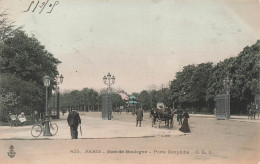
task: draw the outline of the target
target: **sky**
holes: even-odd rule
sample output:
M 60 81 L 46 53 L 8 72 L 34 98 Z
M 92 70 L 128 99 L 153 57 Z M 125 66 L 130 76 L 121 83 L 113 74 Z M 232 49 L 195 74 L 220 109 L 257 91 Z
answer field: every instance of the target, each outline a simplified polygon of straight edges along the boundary
M 102 78 L 109 72 L 116 77 L 114 88 L 124 90 L 129 93 L 136 92 L 146 89 L 158 89 L 162 86 L 167 87 L 168 82 L 174 79 L 175 73 L 182 70 L 183 66 L 190 64 L 198 64 L 204 62 L 211 62 L 216 63 L 229 57 L 236 56 L 246 46 L 253 45 L 260 37 L 260 0 L 254 0 L 184 0 L 88 0 L 49 0 L 47 5 L 40 14 L 42 2 L 47 2 L 42 0 L 32 13 L 37 1 L 31 5 L 30 11 L 26 12 L 32 0 L 0 0 L 0 11 L 7 9 L 8 16 L 17 26 L 21 26 L 29 34 L 33 34 L 46 48 L 51 53 L 62 62 L 58 67 L 59 72 L 64 76 L 64 82 L 60 87 L 62 91 L 66 90 L 79 89 L 86 87 L 98 90 L 105 88 Z M 52 13 L 46 13 L 53 8 Z

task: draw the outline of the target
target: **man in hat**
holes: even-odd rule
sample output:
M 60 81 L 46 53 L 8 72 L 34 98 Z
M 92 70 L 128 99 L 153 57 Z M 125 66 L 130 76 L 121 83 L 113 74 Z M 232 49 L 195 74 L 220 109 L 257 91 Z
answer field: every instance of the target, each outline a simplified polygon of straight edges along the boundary
M 36 123 L 39 121 L 39 115 L 37 110 L 35 110 L 33 114 L 33 118 L 35 124 Z
M 69 113 L 67 120 L 68 124 L 70 127 L 71 135 L 72 139 L 78 139 L 78 127 L 81 123 L 81 119 L 78 112 L 77 113 L 75 109 L 74 109 L 70 112 Z
M 141 126 L 141 122 L 143 118 L 143 112 L 141 108 L 139 108 L 136 112 L 136 128 L 138 125 L 138 121 L 139 123 L 140 128 Z
M 177 113 L 177 120 L 180 126 L 182 124 L 182 120 L 183 112 L 180 106 L 178 106 Z

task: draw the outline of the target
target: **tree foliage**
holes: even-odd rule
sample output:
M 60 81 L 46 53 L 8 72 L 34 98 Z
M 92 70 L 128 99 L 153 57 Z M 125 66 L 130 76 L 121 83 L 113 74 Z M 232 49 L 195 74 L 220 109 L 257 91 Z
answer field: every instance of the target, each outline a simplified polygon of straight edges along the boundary
M 58 59 L 54 58 L 52 54 L 47 51 L 44 46 L 40 44 L 40 43 L 34 36 L 30 37 L 23 31 L 17 30 L 11 38 L 7 38 L 4 42 L 2 54 L 1 52 L 0 56 L 1 58 L 0 63 L 1 67 L 0 69 L 1 73 L 9 73 L 14 74 L 19 77 L 25 81 L 34 81 L 38 83 L 36 84 L 43 85 L 42 78 L 46 75 L 50 76 L 53 79 L 59 74 L 57 70 L 57 66 L 60 62 Z M 57 84 L 55 83 L 52 79 L 53 84 Z
M 72 108 L 83 111 L 86 111 L 93 110 L 91 111 L 98 110 L 101 104 L 101 100 L 100 96 L 97 91 L 93 90 L 95 89 L 83 88 L 82 90 L 78 90 L 68 91 L 61 94 L 61 104 L 62 108 L 66 108 L 67 110 L 74 109 Z
M 245 47 L 242 52 L 239 53 L 238 56 L 229 58 L 219 62 L 214 67 L 212 63 L 204 63 L 197 65 L 189 65 L 184 67 L 182 71 L 176 73 L 176 77 L 171 83 L 170 90 L 171 88 L 173 100 L 178 104 L 186 108 L 195 108 L 199 111 L 204 107 L 208 108 L 211 113 L 215 106 L 215 100 L 216 95 L 225 93 L 226 87 L 223 81 L 227 78 L 229 78 L 229 84 L 231 100 L 231 113 L 238 113 L 246 111 L 246 106 L 254 101 L 254 96 L 259 93 L 259 69 L 260 61 L 259 63 L 260 51 L 260 41 L 258 41 L 250 47 Z
M 55 80 L 58 75 L 57 66 L 60 62 L 58 59 L 54 58 L 52 54 L 46 50 L 44 46 L 33 36 L 28 36 L 25 32 L 21 30 L 21 27 L 15 28 L 11 22 L 10 24 L 6 18 L 4 12 L 0 16 L 0 36 L 1 40 L 0 45 L 0 81 L 1 105 L 0 112 L 4 112 L 6 110 L 10 110 L 18 114 L 22 111 L 26 112 L 32 110 L 37 110 L 43 113 L 45 105 L 45 92 L 43 84 L 43 78 L 46 74 L 51 77 L 51 85 L 49 88 L 49 93 L 55 88 L 56 82 Z M 13 99 L 13 103 L 8 102 Z M 9 104 L 16 104 L 14 105 L 7 105 Z M 10 99 L 10 94 L 12 95 Z

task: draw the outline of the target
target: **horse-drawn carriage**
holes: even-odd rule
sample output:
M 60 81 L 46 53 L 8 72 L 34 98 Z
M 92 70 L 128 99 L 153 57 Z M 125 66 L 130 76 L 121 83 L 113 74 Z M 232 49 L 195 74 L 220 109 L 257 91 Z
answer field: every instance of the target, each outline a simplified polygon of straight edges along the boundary
M 165 126 L 169 127 L 168 128 L 168 129 L 173 127 L 173 121 L 174 113 L 171 109 L 166 107 L 163 103 L 157 103 L 157 107 L 156 109 L 152 109 L 150 115 L 150 116 L 152 119 L 152 128 L 156 123 L 157 121 L 159 124 L 159 129 L 161 125 L 160 125 L 163 121 L 165 122 Z

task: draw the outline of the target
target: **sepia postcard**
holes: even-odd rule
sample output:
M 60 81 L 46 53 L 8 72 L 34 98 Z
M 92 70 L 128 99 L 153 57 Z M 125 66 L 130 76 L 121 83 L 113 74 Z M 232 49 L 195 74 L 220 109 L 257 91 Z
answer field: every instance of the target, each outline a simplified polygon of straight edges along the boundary
M 97 164 L 101 163 L 152 164 L 181 163 L 194 164 L 260 164 L 260 0 L 0 0 L 0 148 L 0 164 Z

